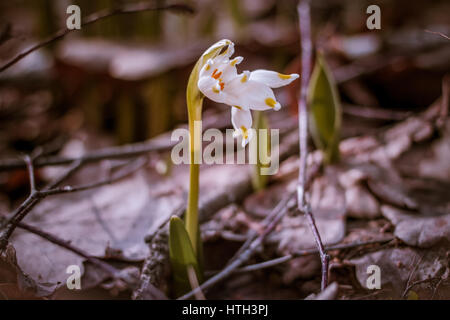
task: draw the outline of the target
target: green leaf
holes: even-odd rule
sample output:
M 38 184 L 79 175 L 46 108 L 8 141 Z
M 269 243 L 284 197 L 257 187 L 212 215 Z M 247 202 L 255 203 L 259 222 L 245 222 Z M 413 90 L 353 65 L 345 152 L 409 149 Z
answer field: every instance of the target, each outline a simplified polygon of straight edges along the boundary
M 327 164 L 339 161 L 339 148 L 341 117 L 341 109 L 339 96 L 334 79 L 322 55 L 318 54 L 313 72 L 310 80 L 308 96 L 308 102 L 310 113 L 310 123 L 311 133 L 317 148 L 321 149 L 324 153 L 324 159 Z
M 184 224 L 182 220 L 176 216 L 170 218 L 169 235 L 169 253 L 172 269 L 175 293 L 178 296 L 190 291 L 191 287 L 189 281 L 187 270 L 187 266 L 193 266 L 199 280 L 200 282 L 202 278 L 195 253 Z

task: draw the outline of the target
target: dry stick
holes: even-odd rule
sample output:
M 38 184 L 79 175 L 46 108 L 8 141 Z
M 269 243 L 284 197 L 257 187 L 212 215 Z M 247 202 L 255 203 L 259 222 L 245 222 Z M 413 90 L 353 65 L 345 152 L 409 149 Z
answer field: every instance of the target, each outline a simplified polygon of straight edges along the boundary
M 32 161 L 30 157 L 31 156 L 26 155 L 24 158 L 26 164 L 29 177 L 30 185 L 30 194 L 33 194 L 35 191 L 36 193 L 35 177 L 34 172 Z
M 18 227 L 34 234 L 74 253 L 84 258 L 93 264 L 99 267 L 108 273 L 113 277 L 120 271 L 112 266 L 95 257 L 91 256 L 87 253 L 82 250 L 71 245 L 70 241 L 66 241 L 46 232 L 43 231 L 33 226 L 27 224 L 23 222 L 19 222 L 17 225 Z
M 103 10 L 92 14 L 88 16 L 82 21 L 81 26 L 92 24 L 100 20 L 117 15 L 159 10 L 168 10 L 177 11 L 185 13 L 194 13 L 194 9 L 190 6 L 186 4 L 161 5 L 159 6 L 152 3 L 139 3 L 117 8 Z M 18 62 L 33 52 L 56 41 L 61 39 L 77 29 L 69 29 L 65 28 L 60 30 L 45 40 L 32 46 L 32 47 L 19 54 L 7 63 L 0 67 L 0 72 L 4 71 Z
M 297 200 L 298 210 L 304 213 L 308 221 L 321 257 L 322 269 L 321 291 L 325 289 L 328 283 L 328 271 L 329 257 L 325 250 L 312 213 L 311 208 L 305 196 L 306 190 L 306 170 L 308 150 L 308 128 L 307 93 L 308 88 L 312 62 L 312 50 L 310 14 L 310 10 L 309 1 L 305 0 L 300 2 L 297 8 L 299 19 L 299 24 L 301 39 L 301 45 L 302 57 L 301 61 L 302 67 L 301 90 L 298 104 L 299 124 L 300 163 L 300 169 L 297 190 Z
M 432 34 L 438 35 L 448 40 L 450 40 L 450 37 L 443 33 L 442 32 L 434 31 L 429 30 L 425 29 L 425 32 Z
M 274 218 L 268 225 L 266 229 L 257 237 L 243 253 L 239 255 L 239 257 L 217 274 L 206 281 L 199 287 L 182 296 L 177 299 L 181 300 L 185 300 L 190 298 L 195 295 L 200 291 L 204 291 L 213 285 L 224 279 L 231 274 L 240 266 L 247 261 L 248 261 L 255 251 L 263 244 L 265 237 L 273 231 L 279 222 L 292 207 L 295 199 L 293 193 L 279 202 L 286 202 L 286 205 L 282 206 L 280 211 L 274 210 L 270 213 Z M 277 204 L 276 209 L 279 207 Z
M 70 242 L 59 238 L 53 235 L 43 231 L 33 226 L 26 224 L 20 221 L 17 226 L 22 229 L 26 230 L 34 234 L 74 253 L 84 258 L 88 261 L 102 269 L 106 272 L 113 278 L 120 278 L 128 283 L 127 277 L 121 277 L 120 273 L 121 271 L 113 266 L 95 257 L 91 256 L 87 253 L 79 248 L 77 248 L 70 244 Z M 154 298 L 159 299 L 167 299 L 167 297 L 158 289 L 151 284 L 148 284 L 149 290 L 152 294 Z
M 12 217 L 7 220 L 5 227 L 0 234 L 0 251 L 4 249 L 6 246 L 10 237 L 17 226 L 18 223 L 22 221 L 25 217 L 41 200 L 48 196 L 58 194 L 77 192 L 91 189 L 106 185 L 122 179 L 137 171 L 145 165 L 147 162 L 145 159 L 140 161 L 135 161 L 134 165 L 113 177 L 97 182 L 75 187 L 69 187 L 59 188 L 55 187 L 63 180 L 59 178 L 56 182 L 51 184 L 50 188 L 42 190 L 43 191 L 34 189 L 26 200 L 13 212 Z M 27 164 L 30 177 L 35 174 L 32 162 L 30 160 Z M 78 166 L 73 167 L 61 178 L 64 178 L 73 173 L 75 167 L 81 166 L 81 162 L 77 162 Z
M 80 161 L 84 163 L 88 163 L 108 159 L 120 159 L 138 156 L 145 154 L 152 151 L 160 151 L 167 150 L 174 146 L 177 142 L 172 142 L 169 137 L 169 142 L 156 140 L 153 140 L 116 147 L 111 147 L 97 150 L 77 158 L 55 156 L 43 157 L 37 158 L 34 162 L 34 167 L 39 167 L 53 165 L 65 165 Z M 7 170 L 23 168 L 24 166 L 24 162 L 16 159 L 4 159 L 0 161 L 0 170 Z
M 241 273 L 245 272 L 254 271 L 271 267 L 284 263 L 294 258 L 309 255 L 315 254 L 319 253 L 318 248 L 302 250 L 281 257 L 259 263 L 248 265 L 235 271 Z M 389 242 L 393 240 L 393 237 L 389 237 L 389 238 L 359 242 L 352 243 L 346 244 L 341 244 L 333 246 L 326 247 L 327 251 L 337 250 L 348 249 L 374 244 L 379 244 Z
M 20 214 L 25 216 L 41 199 L 42 201 L 42 197 L 37 196 L 36 188 L 34 188 L 34 192 L 31 192 L 24 202 L 21 203 L 18 208 L 12 212 L 11 216 L 16 217 Z M 73 165 L 61 176 L 53 182 L 51 183 L 43 189 L 44 191 L 52 189 L 56 187 L 66 179 L 70 177 L 74 173 L 82 166 L 83 162 L 81 160 L 73 163 Z M 34 180 L 34 174 L 33 163 L 27 163 L 28 170 L 31 182 L 32 176 Z M 2 248 L 1 241 L 0 237 L 0 248 Z
M 402 121 L 411 116 L 413 112 L 395 111 L 387 110 L 376 107 L 375 108 L 350 104 L 343 104 L 343 110 L 342 108 L 343 113 L 353 116 L 374 120 Z
M 240 255 L 248 249 L 252 243 L 257 237 L 258 236 L 258 232 L 254 229 L 250 229 L 247 235 L 247 239 L 244 243 L 227 263 L 227 265 L 228 265 L 232 264 L 235 260 L 239 259 Z M 264 220 L 263 219 L 262 225 L 266 228 L 268 227 L 271 222 L 275 219 L 277 213 L 283 209 L 287 204 L 288 200 L 288 198 L 283 198 L 274 208 L 269 215 L 268 214 Z
M 165 151 L 169 150 L 179 142 L 177 141 L 171 141 L 171 132 L 165 133 L 146 141 L 120 146 L 109 147 L 87 153 L 80 157 L 63 157 L 59 156 L 35 157 L 33 163 L 35 167 L 65 165 L 80 161 L 84 163 L 89 163 L 109 159 L 121 159 L 139 156 L 146 154 L 152 151 Z M 229 122 L 228 117 L 224 117 L 226 112 L 223 112 L 205 119 L 203 123 L 204 128 L 224 128 L 228 126 Z M 22 159 L 12 158 L 14 159 L 4 159 L 0 160 L 0 171 L 23 168 L 27 167 Z M 181 128 L 187 128 L 187 126 L 181 126 Z
M 195 289 L 199 288 L 199 284 L 195 269 L 194 268 L 192 265 L 188 265 L 187 267 L 187 271 L 188 277 L 191 287 L 191 288 Z M 206 299 L 202 291 L 200 289 L 196 292 L 195 296 L 197 300 L 206 300 Z

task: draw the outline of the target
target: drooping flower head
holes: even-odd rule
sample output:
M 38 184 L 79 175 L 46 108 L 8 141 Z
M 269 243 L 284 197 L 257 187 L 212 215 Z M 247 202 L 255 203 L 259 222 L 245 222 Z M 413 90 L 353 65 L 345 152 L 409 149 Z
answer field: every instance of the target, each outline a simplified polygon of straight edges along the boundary
M 199 73 L 198 88 L 204 95 L 215 102 L 222 103 L 232 106 L 231 115 L 232 123 L 235 130 L 235 136 L 242 135 L 242 144 L 243 148 L 252 139 L 252 132 L 250 129 L 252 125 L 252 121 L 251 110 L 268 110 L 272 109 L 276 111 L 280 109 L 281 105 L 276 99 L 272 89 L 287 85 L 300 76 L 296 74 L 287 75 L 267 70 L 244 71 L 238 75 L 236 66 L 242 62 L 243 57 L 230 58 L 234 52 L 234 43 L 228 40 L 221 40 L 227 42 L 228 45 L 225 50 L 214 58 L 207 61 L 203 66 Z

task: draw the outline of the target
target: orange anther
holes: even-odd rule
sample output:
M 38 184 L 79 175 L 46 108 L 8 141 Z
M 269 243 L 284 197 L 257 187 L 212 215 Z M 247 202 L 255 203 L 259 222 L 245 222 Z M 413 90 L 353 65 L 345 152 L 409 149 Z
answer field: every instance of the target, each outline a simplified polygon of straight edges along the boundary
M 212 78 L 217 79 L 215 80 L 219 79 L 222 74 L 222 72 L 216 73 L 218 74 L 214 73 L 218 70 L 216 68 L 212 75 Z

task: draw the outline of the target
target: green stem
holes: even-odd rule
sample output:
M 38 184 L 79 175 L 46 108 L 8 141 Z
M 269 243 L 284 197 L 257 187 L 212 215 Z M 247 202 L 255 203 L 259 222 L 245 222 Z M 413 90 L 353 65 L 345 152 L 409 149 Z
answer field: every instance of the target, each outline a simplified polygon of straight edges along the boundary
M 199 165 L 190 163 L 190 179 L 189 190 L 188 203 L 186 215 L 186 229 L 192 244 L 195 253 L 197 254 L 197 243 L 198 221 L 198 209 L 199 187 Z M 193 153 L 190 154 L 193 155 Z
M 192 245 L 193 250 L 196 255 L 198 260 L 202 259 L 202 253 L 201 240 L 198 231 L 198 210 L 199 188 L 199 164 L 195 163 L 197 153 L 201 158 L 201 137 L 202 133 L 201 126 L 197 129 L 195 125 L 197 120 L 201 125 L 202 115 L 202 106 L 204 97 L 197 87 L 199 72 L 208 59 L 213 58 L 220 54 L 221 50 L 232 44 L 229 40 L 221 40 L 206 50 L 197 62 L 192 71 L 188 83 L 186 93 L 186 98 L 188 113 L 190 140 L 189 149 L 190 147 L 190 180 L 187 211 L 186 212 L 185 227 Z M 201 261 L 198 262 L 201 266 Z
M 198 240 L 198 210 L 199 188 L 199 164 L 195 164 L 195 154 L 201 143 L 201 131 L 196 133 L 195 126 L 195 121 L 201 121 L 202 103 L 204 99 L 199 99 L 193 108 L 188 108 L 190 143 L 190 172 L 189 177 L 190 181 L 189 186 L 188 203 L 186 215 L 186 229 L 190 239 L 195 254 L 198 255 L 198 248 L 197 244 Z

